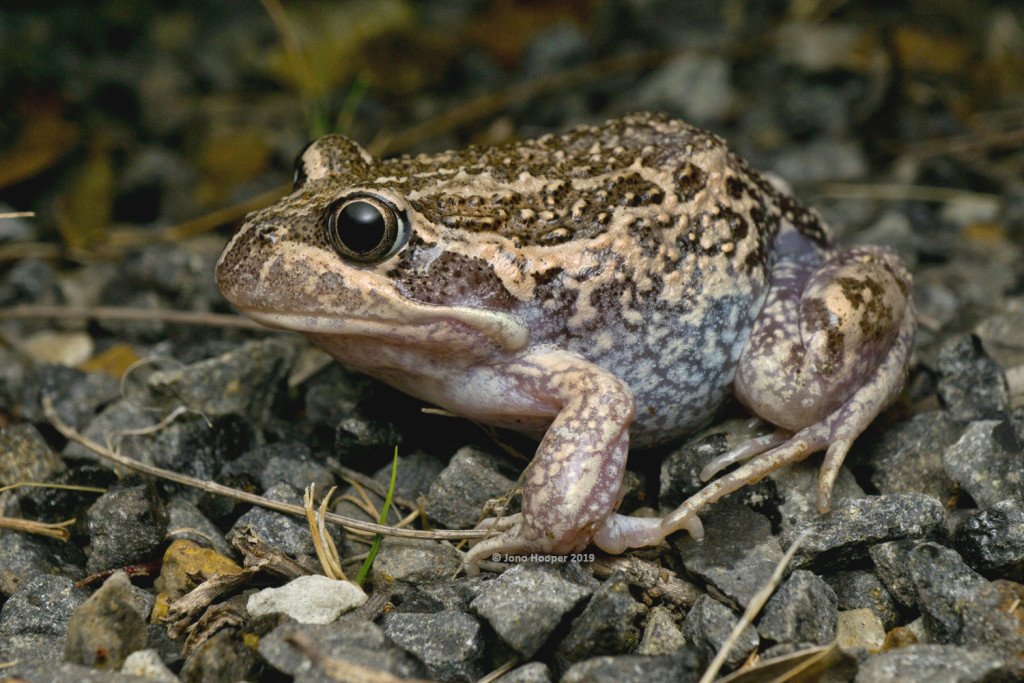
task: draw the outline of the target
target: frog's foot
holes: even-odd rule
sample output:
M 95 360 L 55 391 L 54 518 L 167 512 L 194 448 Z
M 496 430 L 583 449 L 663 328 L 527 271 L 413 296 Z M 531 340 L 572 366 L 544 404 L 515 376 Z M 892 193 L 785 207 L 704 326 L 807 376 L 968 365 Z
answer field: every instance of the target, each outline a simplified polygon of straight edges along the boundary
M 510 387 L 505 395 L 517 412 L 524 403 L 554 410 L 552 420 L 523 479 L 522 513 L 505 518 L 497 526 L 502 532 L 475 545 L 463 559 L 467 573 L 476 573 L 476 563 L 490 556 L 542 554 L 561 555 L 582 551 L 606 525 L 612 524 L 600 538 L 613 545 L 620 536 L 631 538 L 644 536 L 641 525 L 615 527 L 613 511 L 618 504 L 628 449 L 628 431 L 636 406 L 629 386 L 615 375 L 575 355 L 557 351 L 532 354 L 501 368 L 503 381 Z M 647 523 L 647 537 L 660 531 L 656 520 Z
M 705 479 L 735 463 L 745 464 L 706 486 L 665 519 L 662 526 L 671 531 L 687 527 L 701 507 L 817 451 L 827 448 L 818 483 L 817 506 L 822 513 L 829 510 L 832 487 L 851 444 L 898 394 L 904 382 L 915 329 L 914 311 L 909 276 L 892 252 L 876 247 L 856 247 L 816 265 L 812 258 L 784 260 L 773 269 L 772 289 L 753 330 L 748 347 L 740 361 L 735 388 L 737 397 L 757 414 L 781 427 L 775 432 L 754 438 L 712 461 L 700 475 Z

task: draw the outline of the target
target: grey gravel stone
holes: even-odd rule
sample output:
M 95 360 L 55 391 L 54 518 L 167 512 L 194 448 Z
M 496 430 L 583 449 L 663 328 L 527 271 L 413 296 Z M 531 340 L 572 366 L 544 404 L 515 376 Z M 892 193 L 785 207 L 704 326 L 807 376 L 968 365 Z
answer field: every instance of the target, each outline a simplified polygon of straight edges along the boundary
M 970 566 L 981 573 L 990 576 L 996 575 L 1015 580 L 1024 579 L 1024 501 L 1016 499 L 1002 501 L 972 514 L 961 522 L 955 533 L 955 548 Z
M 700 515 L 706 531 L 706 537 L 699 542 L 683 534 L 677 534 L 670 541 L 679 554 L 687 571 L 713 585 L 721 593 L 744 607 L 771 575 L 783 554 L 766 518 L 741 505 L 725 501 L 720 501 L 704 509 Z
M 821 514 L 817 508 L 817 487 L 820 474 L 820 462 L 805 460 L 783 468 L 767 477 L 767 482 L 776 492 L 779 501 L 775 505 L 779 519 L 780 537 L 791 538 L 794 529 L 805 523 L 820 520 Z M 849 498 L 864 498 L 867 494 L 863 491 L 850 471 L 844 466 L 840 470 L 833 488 L 833 499 L 837 501 Z M 774 512 L 769 509 L 763 512 L 774 520 Z M 755 510 L 762 509 L 754 505 Z
M 945 411 L 931 411 L 915 415 L 909 420 L 889 428 L 878 440 L 866 445 L 870 452 L 872 470 L 871 481 L 881 494 L 918 492 L 930 495 L 941 501 L 950 500 L 954 493 L 954 483 L 946 473 L 942 456 L 943 452 L 959 438 L 963 430 Z
M 1024 680 L 1024 608 L 1020 607 L 1024 599 L 1024 588 L 1021 584 L 1003 580 L 997 580 L 976 585 L 968 591 L 965 599 L 961 604 L 962 626 L 957 643 L 974 648 L 990 648 L 1002 657 L 1006 665 L 1020 680 Z
M 392 613 L 385 615 L 381 625 L 385 635 L 403 649 L 415 655 L 426 664 L 432 678 L 448 683 L 475 681 L 485 673 L 483 660 L 485 640 L 482 626 L 476 618 L 463 612 L 440 612 L 431 614 L 403 613 Z
M 366 601 L 366 595 L 360 587 L 348 581 L 332 579 L 321 574 L 296 577 L 282 586 L 266 588 L 250 595 L 246 602 L 246 611 L 253 617 L 276 613 L 284 614 L 300 623 L 330 623 L 338 619 L 341 615 L 358 607 Z
M 837 625 L 837 600 L 835 594 L 821 578 L 806 570 L 795 570 L 769 600 L 757 625 L 758 634 L 764 639 L 777 642 L 828 644 L 835 638 Z
M 0 531 L 0 593 L 8 596 L 17 592 L 24 583 L 33 577 L 41 575 L 63 576 L 77 581 L 85 576 L 84 568 L 86 557 L 77 545 L 59 541 L 42 536 L 11 531 Z
M 876 574 L 883 585 L 901 607 L 908 608 L 916 606 L 917 600 L 917 593 L 910 572 L 908 563 L 910 552 L 923 541 L 916 540 L 903 540 L 883 543 L 873 546 L 869 550 Z
M 0 609 L 0 661 L 7 662 L 19 659 L 41 659 L 57 662 L 63 659 L 65 641 L 68 625 L 73 613 L 88 597 L 86 592 L 75 587 L 74 582 L 66 577 L 40 575 L 25 581 L 18 592 L 12 595 Z M 4 675 L 13 675 L 8 670 L 4 670 Z
M 257 537 L 292 557 L 307 556 L 314 557 L 316 551 L 308 524 L 300 518 L 259 507 L 254 507 L 240 516 L 226 536 L 230 541 L 246 527 L 251 526 Z M 299 492 L 286 484 L 280 483 L 264 492 L 264 496 L 273 500 L 302 506 L 302 497 Z
M 683 634 L 687 643 L 695 647 L 702 662 L 706 666 L 721 648 L 740 619 L 728 608 L 709 596 L 703 595 L 687 614 L 683 626 Z M 748 625 L 741 633 L 740 638 L 731 650 L 724 664 L 727 669 L 732 669 L 744 661 L 749 654 L 757 649 L 760 641 L 757 632 L 752 625 Z
M 520 564 L 513 567 L 491 582 L 484 591 L 470 605 L 471 609 L 488 622 L 500 638 L 524 658 L 529 658 L 540 649 L 563 620 L 591 593 L 589 589 L 566 579 L 554 568 L 543 565 Z
M 944 451 L 943 460 L 948 475 L 970 494 L 979 507 L 988 507 L 1008 498 L 1024 499 L 1024 470 L 1020 467 L 1021 455 L 1024 451 L 1024 443 L 1008 419 L 994 420 L 980 420 L 970 423 L 958 441 Z
M 498 678 L 494 683 L 551 683 L 552 679 L 550 671 L 547 665 L 541 662 L 531 662 L 522 666 L 513 669 L 504 675 Z
M 836 595 L 838 610 L 846 610 L 869 609 L 876 615 L 887 631 L 897 625 L 899 616 L 895 600 L 874 572 L 863 570 L 851 570 L 822 577 Z
M 618 654 L 629 650 L 631 644 L 636 642 L 638 632 L 633 623 L 642 611 L 642 607 L 631 597 L 629 584 L 623 572 L 616 572 L 595 591 L 581 614 L 573 620 L 568 635 L 555 647 L 555 660 L 556 668 L 563 671 L 573 664 L 586 658 L 609 654 Z
M 64 463 L 53 452 L 35 427 L 29 423 L 21 423 L 0 428 L 0 485 L 8 485 L 21 482 L 43 482 L 64 469 Z
M 47 661 L 39 659 L 24 659 L 12 667 L 3 669 L 4 676 L 19 681 L 24 680 L 33 683 L 67 683 L 71 681 L 78 683 L 152 683 L 153 679 L 137 676 L 108 671 L 101 671 L 68 662 Z
M 296 340 L 275 337 L 246 343 L 231 352 L 175 369 L 161 371 L 149 376 L 148 385 L 155 399 L 162 398 L 171 407 L 184 405 L 209 417 L 232 414 L 241 415 L 258 426 L 267 423 L 271 409 L 296 357 L 300 343 Z
M 398 457 L 397 472 L 395 478 L 395 495 L 410 501 L 416 501 L 421 495 L 426 496 L 432 483 L 445 467 L 440 459 L 422 452 L 418 451 Z M 366 487 L 361 487 L 361 493 L 353 486 L 348 486 L 338 495 L 334 510 L 337 514 L 378 523 L 378 518 L 372 518 L 363 508 L 343 498 L 348 495 L 359 500 L 366 495 L 377 510 L 383 509 L 384 497 Z M 392 462 L 390 459 L 374 473 L 373 478 L 385 491 L 390 485 Z M 402 513 L 393 505 L 389 510 L 388 517 L 389 523 L 394 524 L 401 520 Z
M 955 420 L 966 421 L 995 418 L 1010 411 L 1010 400 L 1008 387 L 1004 371 L 987 355 L 978 337 L 972 334 L 948 339 L 942 344 L 936 363 L 939 399 Z
M 686 641 L 670 610 L 662 606 L 656 606 L 650 610 L 641 640 L 635 654 L 647 655 L 671 654 L 685 645 Z
M 218 527 L 204 515 L 194 503 L 180 496 L 175 496 L 169 500 L 166 507 L 168 515 L 167 535 L 170 540 L 184 539 L 194 542 L 204 547 L 209 547 L 225 557 L 232 558 L 238 552 L 228 544 Z
M 485 504 L 488 500 L 506 496 L 514 489 L 517 475 L 504 460 L 474 447 L 464 447 L 455 453 L 450 462 L 431 485 L 426 512 L 428 517 L 449 528 L 472 528 L 479 520 Z M 506 514 L 513 514 L 519 511 L 519 501 L 517 496 L 506 509 Z
M 648 656 L 634 655 L 610 656 L 595 657 L 575 664 L 561 677 L 561 683 L 696 683 L 699 679 L 700 669 L 696 654 L 688 647 L 669 655 Z
M 183 681 L 242 681 L 249 680 L 259 667 L 258 657 L 239 630 L 228 628 L 217 631 L 189 654 L 183 664 L 179 675 Z
M 145 482 L 137 476 L 129 476 L 109 488 L 90 508 L 88 514 L 91 552 L 85 568 L 90 573 L 119 568 L 152 559 L 157 555 L 166 535 L 168 517 L 166 509 L 153 484 Z
M 344 618 L 336 622 L 322 625 L 285 623 L 278 626 L 259 640 L 258 653 L 274 668 L 299 680 L 327 680 L 315 677 L 315 667 L 294 647 L 284 640 L 291 634 L 302 634 L 310 639 L 319 652 L 328 657 L 403 677 L 416 678 L 426 678 L 428 674 L 425 667 L 417 658 L 395 646 L 375 624 L 365 620 Z
M 902 683 L 917 682 L 940 683 L 1009 683 L 1016 679 L 994 652 L 986 648 L 970 648 L 952 645 L 928 644 L 916 644 L 878 653 L 862 661 L 854 681 L 858 683 Z
M 87 600 L 76 609 L 69 622 L 65 647 L 65 660 L 103 670 L 119 670 L 130 653 L 146 648 L 146 633 L 145 622 L 136 607 L 130 581 L 124 572 L 116 572 Z
M 315 484 L 317 493 L 322 496 L 335 484 L 334 474 L 316 458 L 305 443 L 290 441 L 259 446 L 243 456 L 256 458 L 264 463 L 260 481 L 263 488 L 268 489 L 278 483 L 285 483 L 298 490 L 304 490 L 310 484 Z
M 658 500 L 661 506 L 674 508 L 681 504 L 705 485 L 698 476 L 702 469 L 715 457 L 728 449 L 728 441 L 725 433 L 716 433 L 687 441 L 674 449 L 662 459 L 659 479 L 660 487 Z
M 955 642 L 962 626 L 963 604 L 969 591 L 974 587 L 985 582 L 984 578 L 968 567 L 956 552 L 934 543 L 922 543 L 909 552 L 908 566 L 917 597 L 917 604 L 921 612 L 928 637 L 932 642 L 943 643 Z
M 52 399 L 55 412 L 65 422 L 77 430 L 82 430 L 94 418 L 96 411 L 120 397 L 120 386 L 116 379 L 104 373 L 87 373 L 62 365 L 38 365 L 30 368 L 23 380 L 20 390 L 14 398 L 16 404 L 14 412 L 24 420 L 39 424 L 48 423 L 42 404 L 42 398 L 45 394 Z M 98 442 L 105 443 L 105 439 L 100 438 Z
M 153 414 L 135 403 L 127 400 L 119 400 L 109 404 L 98 414 L 81 427 L 83 436 L 97 443 L 105 443 L 108 435 L 142 429 L 152 426 L 157 421 L 153 419 Z M 63 451 L 64 458 L 97 461 L 99 456 L 79 443 L 71 441 L 65 447 Z M 133 452 L 130 457 L 138 459 L 139 455 Z M 152 464 L 148 459 L 143 461 Z
M 462 559 L 460 553 L 450 544 L 426 540 L 387 537 L 382 542 L 370 572 L 371 583 L 377 587 L 396 584 L 418 584 L 450 580 L 461 568 Z
M 809 529 L 811 533 L 804 541 L 794 557 L 794 566 L 823 571 L 847 568 L 852 563 L 867 559 L 869 547 L 876 544 L 898 539 L 934 539 L 944 535 L 946 527 L 946 510 L 938 500 L 923 494 L 891 494 L 887 495 L 834 501 L 830 512 L 791 531 L 786 537 L 785 544 L 789 544 L 801 529 Z

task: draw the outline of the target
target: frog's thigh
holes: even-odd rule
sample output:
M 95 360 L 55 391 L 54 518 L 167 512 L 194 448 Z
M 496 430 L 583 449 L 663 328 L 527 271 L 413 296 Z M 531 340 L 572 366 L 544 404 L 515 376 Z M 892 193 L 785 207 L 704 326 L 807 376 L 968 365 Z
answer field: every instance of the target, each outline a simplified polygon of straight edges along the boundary
M 734 461 L 755 457 L 762 463 L 751 476 L 762 477 L 765 464 L 777 468 L 828 446 L 829 450 L 819 484 L 819 508 L 827 509 L 831 485 L 851 443 L 902 389 L 915 329 L 915 318 L 909 274 L 891 250 L 866 245 L 837 253 L 817 267 L 781 263 L 773 271 L 773 287 L 753 330 L 748 346 L 741 358 L 734 389 L 737 397 L 752 411 L 782 428 L 778 434 L 762 438 L 764 448 L 755 443 L 737 448 L 742 455 L 727 455 L 708 467 L 708 474 Z
M 563 554 L 584 549 L 617 504 L 628 450 L 628 431 L 635 409 L 633 394 L 626 383 L 611 373 L 577 356 L 562 351 L 531 355 L 502 369 L 503 378 L 512 392 L 530 396 L 532 400 L 550 405 L 555 414 L 524 477 L 522 513 L 510 530 L 477 544 L 466 557 L 466 565 L 470 569 L 479 561 L 493 554 L 533 552 Z

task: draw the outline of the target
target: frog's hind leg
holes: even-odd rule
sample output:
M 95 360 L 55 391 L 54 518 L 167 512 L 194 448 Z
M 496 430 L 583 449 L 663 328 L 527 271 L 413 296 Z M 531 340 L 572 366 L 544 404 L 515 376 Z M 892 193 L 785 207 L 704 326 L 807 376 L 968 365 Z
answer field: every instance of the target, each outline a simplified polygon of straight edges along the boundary
M 738 462 L 745 464 L 703 488 L 663 521 L 667 531 L 684 528 L 701 507 L 792 462 L 796 462 L 817 451 L 827 448 L 818 483 L 817 506 L 822 513 L 829 509 L 832 485 L 854 440 L 897 395 L 903 386 L 915 330 L 915 317 L 909 276 L 895 255 L 879 247 L 856 247 L 815 264 L 812 258 L 784 260 L 773 269 L 772 288 L 738 368 L 734 393 L 750 410 L 780 427 L 777 431 L 753 439 L 711 462 L 702 473 L 702 479 Z

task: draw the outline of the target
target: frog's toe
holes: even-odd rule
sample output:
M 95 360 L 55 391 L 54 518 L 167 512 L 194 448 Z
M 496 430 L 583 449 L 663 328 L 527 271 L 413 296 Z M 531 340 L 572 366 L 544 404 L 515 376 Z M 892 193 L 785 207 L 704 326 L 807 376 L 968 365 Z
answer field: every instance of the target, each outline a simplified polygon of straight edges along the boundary
M 735 464 L 746 462 L 751 459 L 771 449 L 784 443 L 792 437 L 792 432 L 780 429 L 764 435 L 750 439 L 739 446 L 719 455 L 708 463 L 699 474 L 701 480 L 706 482 L 723 470 Z

